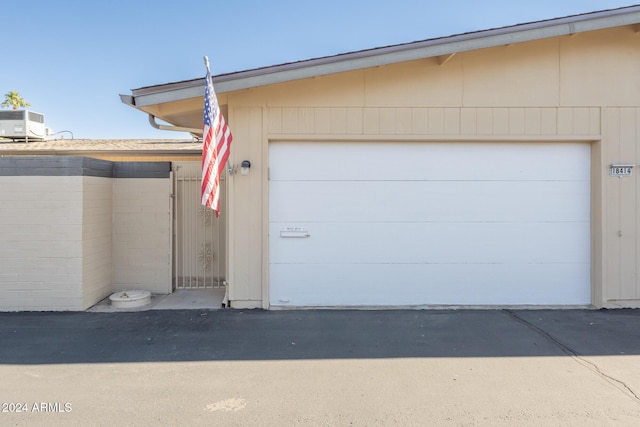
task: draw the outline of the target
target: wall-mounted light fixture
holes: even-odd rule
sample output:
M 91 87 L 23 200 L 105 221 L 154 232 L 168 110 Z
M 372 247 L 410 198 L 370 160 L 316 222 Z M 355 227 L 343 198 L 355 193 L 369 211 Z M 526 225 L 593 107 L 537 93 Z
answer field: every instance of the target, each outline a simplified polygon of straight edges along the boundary
M 243 160 L 241 164 L 241 166 L 240 171 L 241 175 L 246 176 L 248 175 L 250 170 L 251 164 L 249 160 Z

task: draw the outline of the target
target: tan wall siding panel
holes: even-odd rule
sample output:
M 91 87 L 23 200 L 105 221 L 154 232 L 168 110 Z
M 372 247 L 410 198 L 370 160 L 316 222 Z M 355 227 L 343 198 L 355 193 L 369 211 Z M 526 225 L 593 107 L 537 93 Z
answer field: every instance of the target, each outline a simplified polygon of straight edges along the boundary
M 364 124 L 363 119 L 363 109 L 359 108 L 347 108 L 347 133 L 351 135 L 359 135 L 363 134 L 363 128 Z
M 315 134 L 331 134 L 332 124 L 331 120 L 332 118 L 332 113 L 330 108 L 322 107 L 318 108 L 315 108 Z
M 268 109 L 268 121 L 267 125 L 268 129 L 268 133 L 277 134 L 283 133 L 282 122 L 283 121 L 282 116 L 282 108 L 274 107 Z M 240 123 L 237 124 L 240 125 Z
M 493 114 L 494 110 L 492 109 L 483 108 L 481 109 L 477 109 L 476 111 L 477 133 L 480 135 L 491 135 L 495 133 L 494 128 Z
M 95 304 L 111 293 L 112 289 L 112 216 L 113 182 L 112 178 L 83 177 L 83 225 L 82 229 L 83 243 L 83 308 L 88 308 Z
M 410 107 L 459 106 L 462 98 L 462 64 L 460 56 L 456 56 L 444 65 L 440 66 L 436 58 L 431 58 L 403 63 L 384 66 L 365 70 L 365 106 L 377 107 L 382 106 Z
M 396 133 L 400 135 L 415 134 L 415 131 L 413 125 L 413 117 L 412 113 L 413 109 L 407 108 L 397 108 L 396 111 Z
M 541 110 L 538 108 L 527 108 L 525 111 L 525 134 L 530 135 L 542 135 L 542 130 L 541 132 L 542 125 Z
M 640 97 L 640 85 L 629 83 L 630 76 L 637 76 L 640 71 L 640 56 L 638 52 L 638 36 L 630 26 L 611 29 L 577 34 L 572 36 L 560 38 L 560 65 L 561 91 L 560 104 L 571 106 L 636 106 Z
M 637 170 L 634 172 L 636 177 L 634 182 L 635 186 L 635 228 L 636 244 L 635 248 L 636 252 L 635 261 L 635 291 L 636 299 L 640 300 L 640 186 L 639 180 L 640 168 L 640 108 L 636 108 L 636 124 L 635 147 L 635 162 Z M 640 306 L 640 301 L 638 305 Z
M 378 108 L 363 108 L 363 131 L 365 135 L 375 135 L 380 133 L 380 112 Z
M 171 258 L 170 235 L 170 203 L 171 184 L 169 179 L 146 179 L 138 178 L 126 179 L 120 178 L 114 180 L 113 191 L 113 228 L 112 243 L 114 291 L 124 289 L 140 289 L 162 294 L 170 292 L 170 263 Z
M 620 219 L 622 235 L 620 239 L 622 262 L 620 275 L 621 283 L 621 295 L 627 299 L 638 299 L 640 295 L 638 288 L 637 272 L 638 268 L 637 260 L 638 243 L 640 236 L 638 236 L 637 185 L 637 177 L 638 171 L 636 165 L 634 177 L 619 179 L 620 191 Z M 625 108 L 620 110 L 620 162 L 638 164 L 637 150 L 638 140 L 638 110 L 634 108 Z
M 248 91 L 251 96 L 243 97 L 236 95 L 230 98 L 230 105 L 239 106 L 261 105 L 263 104 L 254 102 L 263 97 L 268 100 L 268 106 L 295 106 L 299 107 L 312 106 L 324 106 L 328 107 L 337 106 L 345 107 L 352 106 L 361 106 L 364 102 L 364 75 L 361 70 L 333 75 L 319 76 L 314 78 L 288 82 Z
M 282 133 L 299 133 L 299 123 L 300 121 L 298 112 L 302 109 L 296 108 L 282 108 Z
M 460 133 L 460 122 L 461 118 L 460 109 L 456 108 L 444 108 L 444 131 L 445 135 L 456 135 Z
M 609 177 L 607 173 L 603 178 L 604 182 L 606 224 L 603 239 L 603 243 L 605 255 L 605 281 L 604 286 L 606 299 L 622 299 L 620 274 L 621 252 L 620 238 L 617 233 L 621 232 L 620 215 L 620 184 L 619 179 Z M 607 108 L 604 113 L 604 119 L 606 126 L 606 132 L 603 136 L 606 165 L 620 160 L 620 113 L 618 108 Z
M 347 109 L 340 107 L 331 108 L 331 134 L 338 134 L 342 135 L 347 133 Z
M 459 133 L 466 135 L 473 135 L 477 133 L 477 110 L 474 108 L 462 108 L 460 112 L 460 128 Z
M 557 122 L 557 109 L 553 108 L 540 108 L 540 135 L 555 135 L 558 133 Z M 597 132 L 589 133 L 595 135 L 599 134 L 599 126 Z M 599 111 L 596 111 L 598 114 L 597 120 L 600 121 Z
M 456 56 L 461 56 L 463 61 L 464 77 L 464 96 L 463 105 L 467 107 L 480 106 L 553 106 L 557 105 L 559 94 L 558 61 L 558 39 L 550 39 L 509 46 L 504 46 L 467 52 Z
M 396 133 L 396 125 L 395 108 L 380 108 L 379 113 L 379 127 L 380 125 L 379 133 L 382 135 L 392 135 Z
M 600 137 L 600 108 L 564 108 L 523 108 L 519 107 L 507 108 L 391 108 L 354 108 L 329 108 L 323 107 L 285 108 L 275 107 L 268 110 L 269 129 L 280 131 L 270 135 L 328 136 L 333 135 L 361 135 L 365 136 L 386 135 L 414 135 L 427 137 L 432 136 L 460 135 L 469 137 L 480 136 L 537 136 Z
M 493 122 L 492 126 L 494 134 L 499 135 L 505 135 L 509 133 L 509 109 L 505 108 L 493 108 L 492 120 Z
M 525 130 L 526 118 L 525 109 L 521 108 L 509 108 L 509 127 L 508 134 L 523 135 L 525 134 Z
M 640 300 L 640 282 L 637 274 L 640 269 L 640 255 L 638 251 L 638 231 L 640 214 L 638 180 L 638 167 L 635 166 L 632 177 L 618 178 L 603 174 L 605 198 L 604 202 L 605 222 L 603 242 L 605 262 L 604 280 L 605 298 L 614 306 L 625 305 L 625 301 L 636 301 L 636 306 Z M 606 108 L 604 114 L 605 165 L 616 163 L 629 163 L 637 165 L 640 161 L 638 150 L 640 139 L 638 128 L 640 117 L 640 108 Z
M 58 177 L 18 176 L 14 177 L 0 177 L 0 263 L 0 311 L 33 310 L 82 310 L 82 177 Z
M 602 115 L 600 107 L 590 107 L 589 110 L 589 135 L 596 135 L 601 133 L 601 117 Z
M 306 134 L 311 134 L 315 132 L 315 112 L 313 108 L 298 108 L 298 122 L 299 120 L 298 129 L 299 133 Z
M 415 109 L 425 114 L 426 112 L 427 120 L 427 127 L 426 125 L 427 132 L 424 134 L 447 134 L 447 124 L 450 124 L 451 120 L 447 121 L 447 111 L 451 111 L 454 109 L 434 108 L 429 108 L 427 109 Z M 456 123 L 456 124 L 449 127 L 456 129 L 460 126 Z M 456 120 L 460 117 L 456 114 Z M 419 128 L 422 129 L 423 127 Z
M 429 125 L 430 121 L 429 116 L 429 109 L 420 109 L 416 108 L 411 110 L 412 117 L 411 117 L 413 128 L 413 132 L 417 134 L 424 134 L 429 132 Z M 440 126 L 442 126 L 442 118 L 440 121 Z
M 255 301 L 260 307 L 262 296 L 263 267 L 262 262 L 262 242 L 263 234 L 262 230 L 263 206 L 263 169 L 266 165 L 263 156 L 263 148 L 264 134 L 262 117 L 263 109 L 259 107 L 238 107 L 233 109 L 234 129 L 234 142 L 231 155 L 234 164 L 238 164 L 245 159 L 250 160 L 252 164 L 249 176 L 243 176 L 236 174 L 230 178 L 233 191 L 230 201 L 232 205 L 230 213 L 232 219 L 230 236 L 233 240 L 230 282 L 230 300 Z
M 573 108 L 573 134 L 587 135 L 591 129 L 590 122 L 590 110 L 587 108 Z
M 560 135 L 573 135 L 573 108 L 558 108 L 558 129 L 557 133 Z
M 636 175 L 635 186 L 635 232 L 636 240 L 635 251 L 636 249 L 635 258 L 635 291 L 636 299 L 640 300 L 640 184 L 638 182 L 638 175 L 640 172 L 640 132 L 638 132 L 636 143 L 636 168 L 639 169 L 635 171 Z M 640 123 L 640 109 L 637 109 L 637 123 Z M 639 302 L 638 306 L 640 306 L 640 301 Z

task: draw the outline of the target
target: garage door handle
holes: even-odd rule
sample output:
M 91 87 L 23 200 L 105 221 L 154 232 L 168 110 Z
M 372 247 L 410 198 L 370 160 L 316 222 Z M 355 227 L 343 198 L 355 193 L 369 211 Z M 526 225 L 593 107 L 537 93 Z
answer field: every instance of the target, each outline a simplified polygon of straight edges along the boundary
M 280 237 L 283 238 L 306 238 L 310 237 L 310 235 L 308 231 L 280 231 Z

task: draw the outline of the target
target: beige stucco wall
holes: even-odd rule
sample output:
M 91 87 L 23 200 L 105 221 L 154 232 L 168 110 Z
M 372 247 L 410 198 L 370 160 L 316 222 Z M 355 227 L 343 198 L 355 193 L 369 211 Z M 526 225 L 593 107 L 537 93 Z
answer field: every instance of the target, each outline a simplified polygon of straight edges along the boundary
M 171 219 L 171 179 L 145 178 L 118 178 L 113 180 L 113 228 L 112 247 L 113 287 L 114 291 L 136 289 L 147 290 L 153 293 L 167 294 L 171 292 L 171 246 L 170 241 Z
M 84 308 L 82 292 L 83 268 L 82 246 L 83 242 L 82 214 L 83 200 L 83 178 L 76 176 L 69 177 L 33 176 L 0 176 L 0 268 L 0 311 L 80 310 Z
M 235 176 L 231 179 L 230 210 L 230 299 L 235 307 L 268 306 L 268 146 L 270 141 L 282 140 L 373 141 L 580 141 L 592 145 L 592 276 L 593 302 L 595 306 L 640 306 L 639 254 L 637 230 L 640 210 L 637 167 L 633 177 L 620 179 L 608 177 L 608 164 L 617 162 L 638 164 L 640 84 L 640 49 L 637 32 L 630 26 L 455 54 L 446 62 L 441 58 L 432 58 L 221 94 L 220 102 L 229 105 L 229 120 L 234 136 L 231 159 L 236 164 L 246 158 L 252 162 L 250 177 Z

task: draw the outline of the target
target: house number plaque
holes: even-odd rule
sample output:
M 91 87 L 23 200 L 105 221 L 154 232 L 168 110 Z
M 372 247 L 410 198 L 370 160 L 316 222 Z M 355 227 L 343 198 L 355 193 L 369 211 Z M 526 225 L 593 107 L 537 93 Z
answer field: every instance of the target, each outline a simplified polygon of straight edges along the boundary
M 609 167 L 609 172 L 610 176 L 615 177 L 628 177 L 632 176 L 632 172 L 634 165 L 632 164 L 610 164 Z

